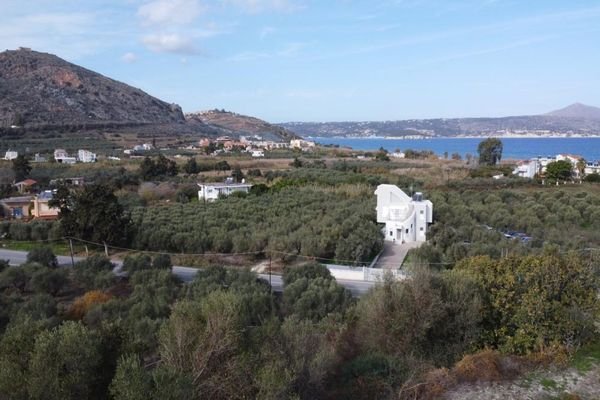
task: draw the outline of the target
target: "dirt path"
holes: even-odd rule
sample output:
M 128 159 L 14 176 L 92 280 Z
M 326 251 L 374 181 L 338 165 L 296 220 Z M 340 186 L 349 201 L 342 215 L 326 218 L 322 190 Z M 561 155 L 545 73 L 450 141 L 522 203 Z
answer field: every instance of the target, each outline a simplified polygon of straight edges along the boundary
M 519 400 L 523 399 L 532 400 L 568 399 L 587 400 L 600 400 L 600 365 L 595 365 L 589 371 L 581 372 L 573 368 L 569 368 L 561 370 L 537 371 L 515 381 L 507 382 L 472 384 L 461 384 L 445 394 L 444 399 L 451 400 L 501 400 L 510 399 Z

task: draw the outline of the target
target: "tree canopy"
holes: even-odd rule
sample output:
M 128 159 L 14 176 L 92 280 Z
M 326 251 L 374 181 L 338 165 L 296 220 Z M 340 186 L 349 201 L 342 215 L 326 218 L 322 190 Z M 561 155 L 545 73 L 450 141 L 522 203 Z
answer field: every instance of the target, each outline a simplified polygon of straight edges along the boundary
M 123 244 L 127 239 L 131 231 L 131 223 L 130 218 L 121 205 L 109 186 L 101 184 L 86 185 L 81 191 L 72 192 L 65 188 L 60 189 L 51 201 L 49 205 L 60 208 L 59 215 L 62 230 L 66 235 L 99 243 L 116 244 Z
M 16 157 L 16 158 L 12 160 L 12 168 L 14 172 L 16 181 L 21 181 L 29 177 L 32 168 L 28 160 L 25 156 L 21 154 Z
M 571 162 L 567 160 L 559 160 L 548 163 L 546 170 L 546 178 L 557 181 L 564 181 L 569 180 L 572 176 L 573 171 Z
M 154 159 L 150 157 L 145 157 L 140 166 L 139 172 L 140 176 L 143 180 L 151 180 L 158 177 L 163 176 L 173 176 L 177 175 L 178 171 L 177 165 L 174 161 L 167 158 L 161 154 Z

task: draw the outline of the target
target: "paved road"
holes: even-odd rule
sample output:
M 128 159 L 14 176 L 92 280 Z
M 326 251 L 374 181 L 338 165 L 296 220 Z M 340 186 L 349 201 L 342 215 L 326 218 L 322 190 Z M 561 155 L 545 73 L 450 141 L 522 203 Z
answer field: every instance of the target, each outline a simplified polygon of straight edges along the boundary
M 20 265 L 26 262 L 27 255 L 28 253 L 24 251 L 10 250 L 4 249 L 0 249 L 0 259 L 9 260 L 10 265 L 16 265 L 14 266 Z M 67 256 L 57 256 L 59 264 L 71 264 L 71 257 Z M 83 258 L 78 257 L 74 257 L 75 263 Z
M 360 297 L 376 284 L 375 282 L 344 280 L 338 280 L 338 283 L 348 289 L 355 297 Z M 10 264 L 15 266 L 20 265 L 26 262 L 27 252 L 14 250 L 0 249 L 0 259 L 9 260 Z M 198 270 L 197 268 L 178 266 L 173 266 L 173 274 L 183 281 L 188 282 L 192 281 Z M 271 284 L 274 292 L 283 292 L 283 283 L 281 275 L 271 275 Z M 71 265 L 71 257 L 67 256 L 57 256 L 58 262 L 62 265 Z M 119 260 L 111 260 L 116 265 L 115 272 L 119 274 L 123 262 Z M 269 281 L 269 274 L 259 274 L 258 276 L 263 279 Z M 83 259 L 83 257 L 75 257 L 74 260 L 76 262 Z

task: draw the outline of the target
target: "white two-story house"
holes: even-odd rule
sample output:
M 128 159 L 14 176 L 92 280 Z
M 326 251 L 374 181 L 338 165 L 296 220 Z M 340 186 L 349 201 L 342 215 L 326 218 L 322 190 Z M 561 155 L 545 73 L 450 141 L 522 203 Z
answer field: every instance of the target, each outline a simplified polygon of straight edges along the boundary
M 383 184 L 378 186 L 375 192 L 377 199 L 377 222 L 385 224 L 384 232 L 385 236 L 385 240 L 397 243 L 416 242 L 425 242 L 428 225 L 433 222 L 433 205 L 431 201 L 423 199 L 422 193 L 417 192 L 412 198 L 395 185 Z

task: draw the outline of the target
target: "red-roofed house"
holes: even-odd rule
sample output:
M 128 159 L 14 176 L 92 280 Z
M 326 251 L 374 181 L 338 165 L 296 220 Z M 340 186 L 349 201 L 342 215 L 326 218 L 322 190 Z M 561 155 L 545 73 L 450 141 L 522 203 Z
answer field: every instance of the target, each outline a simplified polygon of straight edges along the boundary
M 36 181 L 32 179 L 25 179 L 25 180 L 15 183 L 15 185 L 20 193 L 25 193 L 30 192 L 32 188 L 36 185 L 37 185 L 37 181 Z

